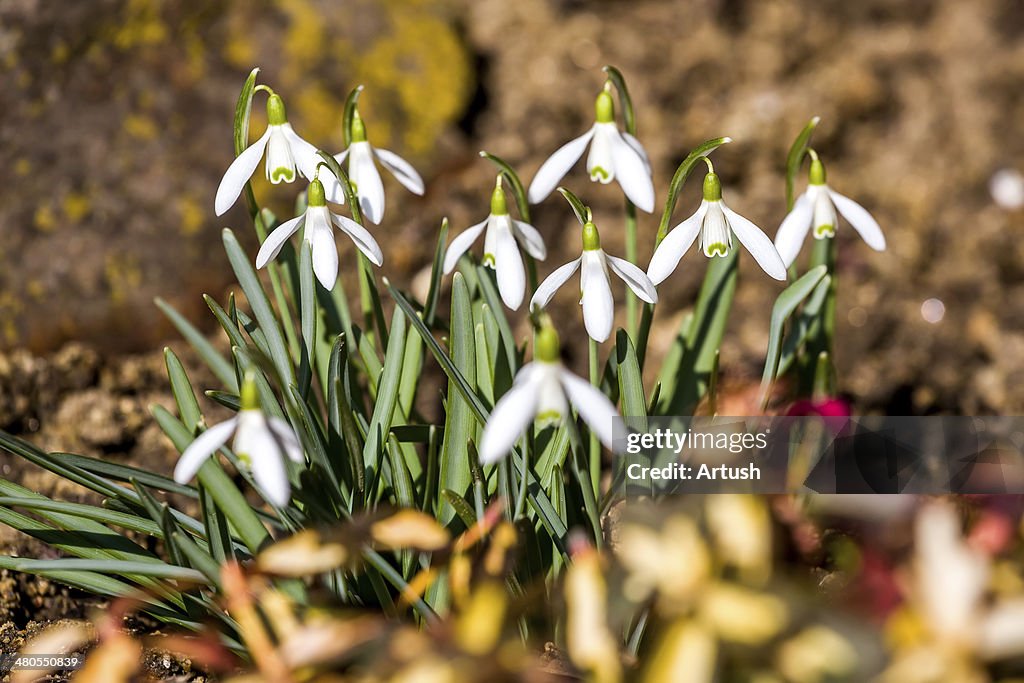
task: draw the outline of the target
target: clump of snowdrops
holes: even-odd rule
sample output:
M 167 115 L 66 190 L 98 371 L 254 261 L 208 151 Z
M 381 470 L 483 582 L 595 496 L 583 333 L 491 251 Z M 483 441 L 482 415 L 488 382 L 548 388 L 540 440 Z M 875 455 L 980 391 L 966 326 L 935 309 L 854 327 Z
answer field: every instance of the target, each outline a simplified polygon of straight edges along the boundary
M 817 117 L 800 130 L 785 161 L 787 213 L 772 240 L 751 219 L 758 207 L 730 205 L 711 156 L 729 137 L 713 138 L 692 149 L 666 186 L 654 179 L 623 76 L 607 66 L 591 129 L 551 154 L 527 187 L 509 163 L 484 151 L 497 176 L 481 195 L 481 222 L 451 235 L 446 221 L 439 227 L 428 292 L 421 301 L 387 267 L 373 225 L 386 225 L 385 194 L 393 179 L 413 194 L 426 191 L 419 173 L 397 153 L 372 146 L 372 122 L 361 119 L 358 87 L 347 100 L 340 127 L 345 149 L 335 155 L 306 141 L 291 127 L 282 97 L 249 74 L 233 118 L 235 158 L 216 192 L 217 215 L 243 201 L 261 246 L 256 256 L 245 252 L 232 228 L 223 230 L 223 244 L 244 300 L 204 298 L 230 349 L 227 354 L 164 301 L 158 303 L 218 382 L 197 387 L 172 349 L 164 352 L 177 414 L 155 405 L 152 415 L 182 456 L 173 472 L 152 472 L 85 456 L 47 452 L 0 432 L 0 447 L 89 490 L 98 504 L 56 501 L 0 479 L 0 521 L 55 547 L 60 560 L 0 557 L 0 568 L 43 576 L 112 601 L 92 625 L 50 633 L 46 647 L 96 647 L 79 680 L 126 680 L 137 672 L 142 647 L 164 648 L 213 672 L 251 671 L 245 681 L 370 680 L 818 681 L 859 680 L 885 672 L 902 680 L 926 680 L 912 655 L 939 651 L 969 675 L 985 657 L 1014 649 L 1004 640 L 972 642 L 953 652 L 941 644 L 964 636 L 957 624 L 898 634 L 916 648 L 886 664 L 879 643 L 811 600 L 777 558 L 797 524 L 763 496 L 720 495 L 670 502 L 624 502 L 614 482 L 612 419 L 716 412 L 718 356 L 738 281 L 738 261 L 745 250 L 766 274 L 743 285 L 775 288 L 760 397 L 762 409 L 801 395 L 834 396 L 835 254 L 844 219 L 873 250 L 886 247 L 880 227 L 864 208 L 830 188 L 821 156 L 810 145 Z M 704 284 L 663 359 L 648 354 L 659 286 L 680 267 L 707 267 Z M 974 597 L 960 612 L 996 620 L 982 605 L 985 560 L 972 557 L 943 507 L 920 522 L 921 553 L 957 561 Z M 579 302 L 590 366 L 585 379 L 564 366 L 559 326 L 544 310 L 556 296 Z M 295 215 L 279 217 L 260 204 L 248 181 L 263 161 L 268 180 L 296 187 Z M 531 223 L 530 207 L 557 191 L 581 226 L 577 237 Z M 598 222 L 582 197 L 618 190 L 624 194 L 623 221 Z M 941 607 L 930 574 L 898 619 L 904 626 Z M 444 375 L 443 422 L 432 423 L 418 412 L 430 372 Z M 129 637 L 119 621 L 135 611 L 175 633 Z M 565 264 L 547 264 L 547 241 L 579 242 L 580 256 Z M 702 200 L 697 207 L 676 207 L 682 185 L 702 170 Z M 268 128 L 250 144 L 249 111 L 265 92 Z M 661 210 L 654 244 L 638 244 L 638 217 Z M 624 254 L 605 252 L 601 234 L 624 231 Z M 234 416 L 211 424 L 200 400 L 227 408 Z M 341 265 L 357 272 L 358 292 L 346 292 Z M 796 265 L 802 244 L 812 242 L 807 268 Z M 585 153 L 588 179 L 571 171 Z M 533 334 L 521 339 L 512 332 L 526 320 Z M 796 192 L 807 161 L 807 190 Z

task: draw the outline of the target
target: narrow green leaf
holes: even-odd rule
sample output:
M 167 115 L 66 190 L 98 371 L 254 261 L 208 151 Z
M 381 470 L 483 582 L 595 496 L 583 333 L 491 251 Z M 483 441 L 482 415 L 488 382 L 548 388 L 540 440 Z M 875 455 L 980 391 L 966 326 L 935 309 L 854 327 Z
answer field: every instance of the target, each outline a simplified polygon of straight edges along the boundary
M 251 263 L 232 231 L 226 227 L 222 233 L 223 241 L 232 268 L 248 300 L 260 329 L 265 336 L 270 350 L 272 360 L 283 385 L 293 384 L 295 380 L 294 371 L 289 353 L 274 311 Z
M 174 566 L 163 563 L 136 562 L 113 560 L 95 560 L 67 558 L 55 560 L 39 560 L 23 559 L 14 563 L 15 570 L 32 573 L 44 571 L 87 571 L 123 575 L 135 575 L 193 582 L 205 582 L 203 575 L 199 572 L 188 568 Z
M 397 401 L 399 384 L 403 369 L 402 361 L 405 349 L 406 322 L 404 314 L 396 308 L 393 315 L 390 338 L 387 348 L 381 378 L 378 383 L 377 396 L 370 422 L 368 434 L 363 453 L 363 464 L 373 471 L 380 467 L 385 448 L 384 437 L 389 432 Z
M 40 510 L 58 512 L 78 518 L 92 520 L 103 524 L 116 526 L 152 536 L 156 538 L 162 538 L 163 533 L 160 525 L 136 515 L 113 511 L 89 505 L 47 499 L 5 495 L 0 497 L 0 506 L 30 510 Z
M 787 155 L 786 172 L 786 202 L 787 212 L 792 210 L 795 201 L 794 194 L 796 176 L 802 163 L 803 158 L 808 148 L 810 139 L 821 117 L 814 116 L 796 137 Z
M 476 437 L 476 427 L 470 407 L 459 391 L 458 382 L 450 379 L 447 394 L 445 430 L 441 453 L 440 472 L 440 487 L 463 495 L 467 495 L 472 483 L 472 477 L 468 462 L 468 443 Z M 450 349 L 452 365 L 461 373 L 469 387 L 469 391 L 475 395 L 476 373 L 475 348 L 473 325 L 469 293 L 461 273 L 455 273 L 452 284 L 451 327 Z M 455 514 L 454 508 L 442 506 L 440 520 L 447 525 Z
M 233 135 L 234 152 L 236 157 L 242 153 L 248 146 L 249 123 L 256 78 L 260 68 L 254 68 L 245 81 L 239 95 L 234 116 Z M 251 187 L 251 183 L 247 181 L 244 190 L 247 205 L 251 215 L 255 216 L 258 210 Z
M 342 133 L 344 145 L 347 149 L 351 143 L 351 128 L 354 115 L 358 100 L 364 86 L 360 85 L 351 91 L 346 99 L 343 111 L 343 129 Z
M 618 379 L 619 393 L 623 416 L 631 418 L 631 424 L 639 418 L 643 422 L 636 424 L 638 429 L 646 430 L 646 411 L 645 394 L 640 370 L 635 350 L 629 337 L 624 330 L 620 329 L 617 333 L 614 356 L 617 369 L 616 374 Z
M 523 221 L 529 223 L 530 219 L 529 203 L 526 190 L 519 176 L 509 163 L 501 158 L 485 151 L 481 151 L 480 156 L 490 161 L 496 165 L 504 178 L 508 181 L 512 189 L 520 216 Z
M 797 307 L 816 289 L 823 278 L 827 277 L 827 266 L 821 265 L 810 270 L 785 289 L 776 300 L 773 306 L 770 320 L 768 345 L 766 355 L 766 360 L 761 383 L 759 405 L 764 408 L 771 390 L 772 385 L 777 376 L 777 369 L 782 347 L 784 326 Z
M 564 187 L 558 187 L 557 189 L 568 202 L 581 225 L 590 221 L 592 217 L 591 209 L 583 203 L 573 192 Z
M 169 347 L 164 347 L 164 354 L 167 373 L 170 381 L 172 393 L 177 405 L 181 421 L 190 432 L 194 433 L 203 420 L 201 412 L 190 382 L 185 370 L 179 359 Z
M 606 65 L 603 70 L 618 92 L 619 100 L 623 110 L 624 124 L 625 130 L 632 135 L 636 136 L 636 123 L 634 107 L 623 76 L 619 70 L 615 67 L 610 65 Z
M 199 331 L 169 304 L 161 298 L 156 298 L 155 303 L 165 315 L 197 352 L 200 357 L 217 377 L 229 390 L 237 392 L 238 387 L 233 369 L 230 364 Z
M 672 215 L 676 207 L 679 194 L 686 180 L 696 166 L 701 162 L 701 158 L 706 156 L 719 147 L 732 141 L 728 136 L 708 140 L 694 148 L 680 164 L 677 168 L 673 176 L 657 233 L 656 246 L 662 241 L 668 232 Z

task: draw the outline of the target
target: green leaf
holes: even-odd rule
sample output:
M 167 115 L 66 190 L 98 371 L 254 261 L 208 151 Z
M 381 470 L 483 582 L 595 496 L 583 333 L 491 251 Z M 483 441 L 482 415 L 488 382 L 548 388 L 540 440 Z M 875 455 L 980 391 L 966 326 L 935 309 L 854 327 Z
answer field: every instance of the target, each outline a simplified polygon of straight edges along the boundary
M 795 180 L 803 159 L 808 147 L 810 139 L 821 117 L 814 116 L 797 136 L 792 145 L 787 156 L 786 171 L 786 202 L 787 212 L 792 210 L 795 201 L 794 196 Z
M 406 321 L 403 313 L 396 309 L 393 313 L 391 331 L 381 377 L 378 383 L 377 397 L 371 417 L 365 445 L 362 453 L 364 465 L 372 471 L 378 470 L 381 466 L 385 445 L 385 437 L 389 432 L 397 401 L 399 384 L 403 369 L 403 358 L 405 349 Z
M 673 176 L 657 233 L 655 246 L 661 243 L 668 232 L 672 215 L 676 207 L 679 194 L 686 180 L 696 166 L 701 162 L 701 158 L 706 156 L 719 147 L 732 141 L 728 136 L 708 140 L 694 148 L 677 168 Z
M 467 494 L 473 481 L 469 466 L 468 442 L 476 440 L 476 425 L 471 408 L 459 391 L 458 382 L 450 379 L 447 394 L 445 427 L 440 466 L 440 487 L 463 495 Z M 475 340 L 469 292 L 462 274 L 457 272 L 452 280 L 451 332 L 449 344 L 451 352 L 451 363 L 461 374 L 471 393 L 475 396 L 476 373 Z M 442 523 L 448 525 L 455 513 L 454 508 L 442 506 L 440 518 Z
M 316 284 L 313 271 L 311 248 L 310 242 L 303 238 L 300 249 L 299 264 L 301 333 L 303 342 L 303 355 L 300 360 L 299 389 L 303 396 L 308 394 L 313 375 L 314 351 L 316 340 L 317 311 L 315 293 Z
M 295 377 L 289 353 L 284 338 L 273 309 L 250 261 L 231 230 L 226 227 L 222 233 L 223 241 L 230 263 L 239 283 L 246 295 L 260 329 L 266 338 L 272 361 L 284 386 L 295 383 Z
M 136 467 L 69 453 L 54 453 L 53 456 L 68 464 L 90 473 L 102 476 L 112 480 L 127 483 L 133 479 L 150 488 L 195 498 L 199 494 L 193 486 L 177 484 L 173 479 Z
M 245 81 L 239 95 L 235 110 L 233 128 L 233 136 L 234 152 L 236 157 L 242 153 L 248 146 L 249 123 L 256 78 L 260 68 L 254 68 Z M 244 190 L 247 205 L 252 216 L 257 215 L 258 209 L 251 187 L 251 183 L 247 180 Z
M 360 85 L 351 91 L 346 99 L 343 111 L 343 130 L 342 132 L 344 145 L 347 149 L 351 143 L 351 128 L 357 103 L 364 86 Z
M 646 419 L 647 415 L 644 391 L 641 374 L 635 350 L 629 337 L 623 329 L 617 331 L 614 358 L 617 366 L 616 375 L 618 379 L 619 393 L 623 416 L 634 418 L 630 421 L 633 425 L 635 420 L 642 419 L 642 423 L 636 423 L 637 429 L 646 430 Z
M 169 304 L 161 298 L 156 298 L 155 303 L 182 335 L 192 346 L 214 374 L 229 390 L 237 392 L 238 387 L 232 366 L 213 346 L 204 335 L 200 332 Z
M 827 267 L 823 265 L 813 268 L 785 289 L 776 300 L 773 306 L 770 320 L 768 345 L 766 355 L 766 360 L 761 383 L 759 404 L 764 410 L 773 383 L 777 376 L 777 369 L 782 347 L 784 326 L 788 319 L 800 304 L 816 289 L 823 278 L 827 277 Z
M 173 395 L 177 404 L 181 420 L 188 430 L 194 434 L 203 419 L 199 406 L 186 372 L 179 359 L 169 347 L 164 347 L 165 363 Z
M 433 325 L 440 296 L 440 285 L 443 274 L 443 262 L 445 256 L 449 223 L 446 216 L 442 222 L 435 249 L 431 273 L 431 279 L 424 309 L 424 319 L 428 326 Z
M 13 568 L 17 571 L 33 573 L 45 571 L 88 571 L 108 574 L 135 575 L 193 582 L 206 583 L 202 573 L 191 569 L 160 563 L 108 560 L 96 560 L 67 558 L 55 560 L 19 560 L 13 563 Z
M 581 225 L 591 221 L 592 215 L 590 208 L 585 205 L 573 192 L 563 187 L 556 188 L 568 202 Z
M 729 256 L 709 258 L 709 267 L 698 297 L 693 318 L 687 334 L 685 349 L 674 385 L 670 385 L 671 379 L 663 376 L 662 401 L 658 412 L 663 415 L 690 415 L 707 391 L 708 381 L 724 334 L 732 304 L 738 276 L 738 249 L 733 249 Z
M 41 498 L 0 495 L 0 506 L 6 507 L 57 512 L 83 519 L 88 519 L 104 524 L 113 525 L 158 538 L 163 538 L 163 532 L 160 525 L 136 515 L 113 511 L 89 505 Z
M 503 305 L 496 287 L 494 271 L 479 264 L 476 268 L 478 276 L 478 281 L 481 291 L 489 309 L 489 313 L 497 324 L 499 330 L 508 370 L 518 366 L 515 338 L 505 313 Z
M 625 130 L 632 135 L 636 136 L 636 125 L 635 114 L 633 104 L 626 85 L 624 77 L 616 67 L 610 65 L 606 65 L 603 70 L 618 92 L 619 100 L 623 110 L 624 124 Z
M 529 223 L 530 219 L 529 204 L 526 190 L 519 176 L 510 164 L 509 164 L 501 158 L 485 151 L 481 151 L 480 156 L 490 161 L 496 165 L 504 179 L 508 181 L 512 189 L 520 216 L 523 221 Z
M 796 359 L 801 348 L 812 335 L 816 325 L 820 325 L 820 314 L 832 290 L 831 276 L 826 276 L 817 286 L 800 310 L 795 322 L 783 343 L 775 375 L 779 377 L 786 373 Z

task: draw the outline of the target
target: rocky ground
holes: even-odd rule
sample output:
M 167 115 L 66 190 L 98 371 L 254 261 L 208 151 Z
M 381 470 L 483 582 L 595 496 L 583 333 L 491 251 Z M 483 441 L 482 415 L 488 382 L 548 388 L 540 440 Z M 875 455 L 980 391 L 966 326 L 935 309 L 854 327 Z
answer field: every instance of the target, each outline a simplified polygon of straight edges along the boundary
M 823 118 L 814 143 L 828 164 L 831 184 L 869 207 L 886 231 L 890 249 L 876 255 L 841 225 L 838 365 L 841 386 L 861 411 L 1015 414 L 1024 404 L 1024 212 L 1000 209 L 986 190 L 993 172 L 1024 164 L 1024 12 L 1018 0 L 867 0 L 860 2 L 789 0 L 600 1 L 546 0 L 354 0 L 344 6 L 322 0 L 274 0 L 257 13 L 248 2 L 108 0 L 68 3 L 11 0 L 0 5 L 0 88 L 6 94 L 0 122 L 0 258 L 0 425 L 49 449 L 90 453 L 168 471 L 172 450 L 148 417 L 148 404 L 168 401 L 160 346 L 174 335 L 151 303 L 161 295 L 213 331 L 199 293 L 223 294 L 231 277 L 218 242 L 221 225 L 245 226 L 241 209 L 215 221 L 211 203 L 220 174 L 230 161 L 230 120 L 238 87 L 253 64 L 284 96 L 297 129 L 320 146 L 340 147 L 340 104 L 351 86 L 366 83 L 363 108 L 372 141 L 399 151 L 425 172 L 426 197 L 413 199 L 390 181 L 388 214 L 376 233 L 386 253 L 386 275 L 399 284 L 411 284 L 427 265 L 441 216 L 449 215 L 455 232 L 484 218 L 493 171 L 475 155 L 481 147 L 509 159 L 528 180 L 549 152 L 588 126 L 603 63 L 616 64 L 628 77 L 660 200 L 678 160 L 705 138 L 728 134 L 737 141 L 714 155 L 729 204 L 773 232 L 783 216 L 782 165 L 790 140 L 812 114 Z M 723 373 L 740 390 L 760 375 L 770 302 L 780 289 L 746 260 L 722 359 Z M 62 588 L 0 574 L 0 623 L 79 615 L 83 602 Z M 706 264 L 693 253 L 662 289 L 654 344 L 665 347 L 682 311 L 691 305 Z M 542 274 L 573 256 L 579 239 L 567 208 L 552 197 L 533 214 L 552 251 Z M 622 253 L 618 187 L 591 185 L 577 168 L 566 182 L 594 206 L 609 251 Z M 82 494 L 0 454 L 3 477 L 74 500 Z M 294 188 L 275 189 L 260 181 L 256 190 L 284 215 Z M 648 258 L 658 217 L 640 217 L 640 259 Z M 945 316 L 933 324 L 921 315 L 923 301 L 943 301 Z M 4 550 L 43 553 L 0 529 Z M 678 220 L 696 205 L 696 186 L 681 197 Z M 567 295 L 565 321 L 579 319 Z

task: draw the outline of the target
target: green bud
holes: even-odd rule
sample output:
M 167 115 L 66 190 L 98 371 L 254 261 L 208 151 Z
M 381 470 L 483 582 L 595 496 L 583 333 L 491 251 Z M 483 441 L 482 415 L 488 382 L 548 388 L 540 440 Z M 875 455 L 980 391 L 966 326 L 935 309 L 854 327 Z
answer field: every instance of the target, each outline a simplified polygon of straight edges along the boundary
M 582 234 L 583 250 L 586 251 L 597 250 L 601 248 L 599 233 L 595 224 L 589 221 L 582 227 Z
M 322 184 L 318 179 L 314 178 L 309 185 L 307 196 L 307 205 L 310 207 L 321 207 L 326 206 L 325 190 Z
M 244 377 L 242 386 L 240 392 L 240 404 L 242 410 L 256 410 L 260 409 L 260 404 L 257 386 L 255 380 L 255 376 L 252 371 L 248 371 Z
M 268 124 L 273 126 L 282 125 L 288 122 L 285 108 L 282 98 L 276 94 L 272 94 L 268 97 L 267 104 L 267 110 Z
M 706 201 L 720 201 L 722 197 L 721 183 L 717 174 L 713 172 L 706 173 L 703 183 L 703 199 Z
M 598 123 L 609 123 L 614 122 L 614 102 L 611 94 L 604 89 L 597 97 L 595 103 L 595 118 Z
M 507 201 L 502 187 L 500 176 L 492 194 L 490 206 L 490 213 L 495 216 L 503 216 L 508 214 Z
M 818 158 L 814 158 L 811 162 L 809 170 L 809 183 L 813 185 L 824 185 L 826 182 L 826 172 L 823 164 Z
M 365 126 L 357 109 L 354 109 L 351 123 L 350 134 L 351 142 L 364 142 L 367 140 Z
M 558 335 L 552 326 L 545 324 L 535 335 L 535 351 L 534 355 L 536 360 L 549 363 L 558 362 L 560 359 L 560 343 Z

